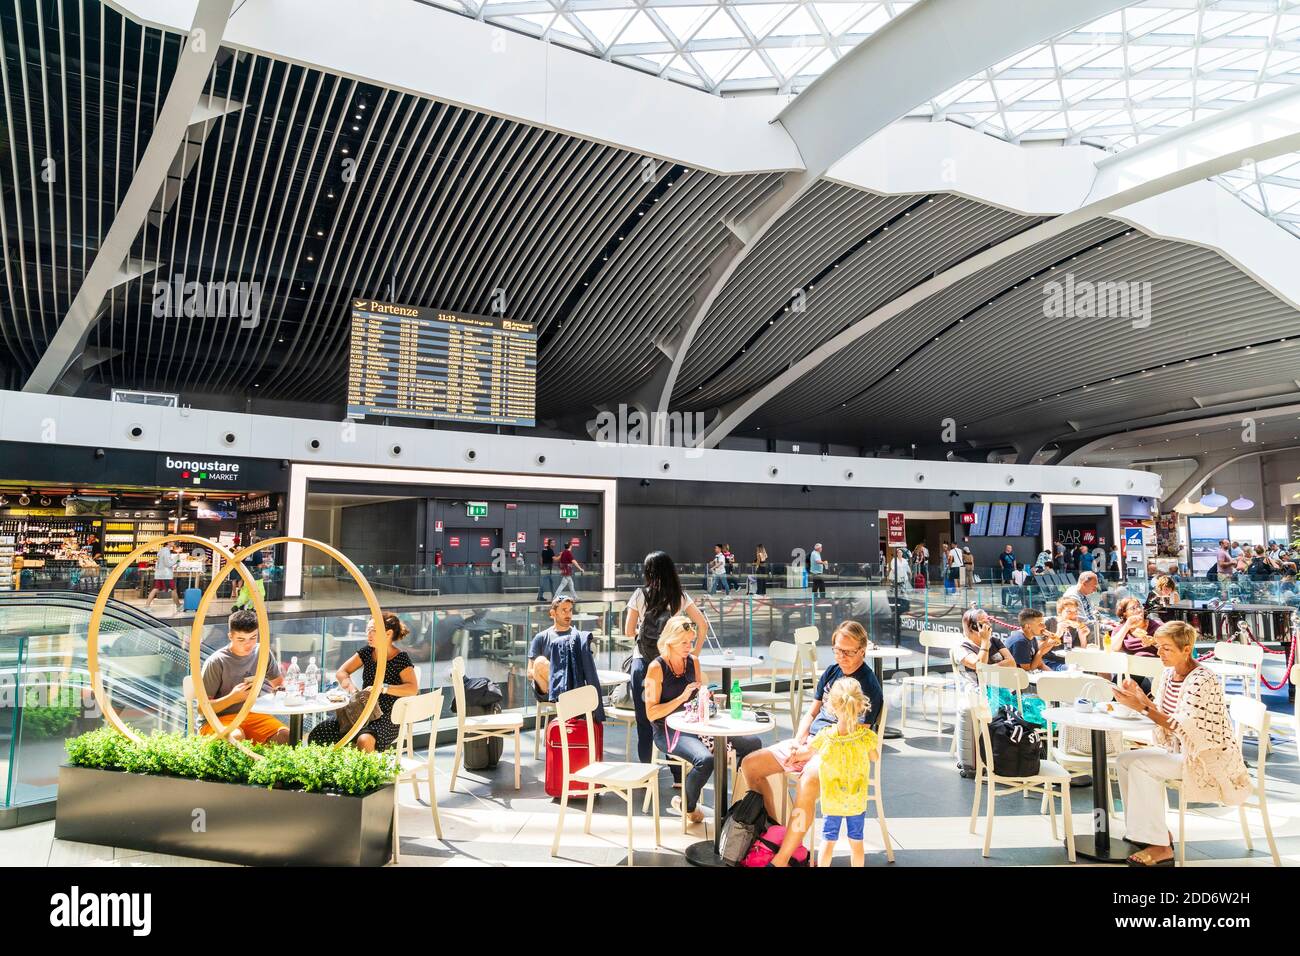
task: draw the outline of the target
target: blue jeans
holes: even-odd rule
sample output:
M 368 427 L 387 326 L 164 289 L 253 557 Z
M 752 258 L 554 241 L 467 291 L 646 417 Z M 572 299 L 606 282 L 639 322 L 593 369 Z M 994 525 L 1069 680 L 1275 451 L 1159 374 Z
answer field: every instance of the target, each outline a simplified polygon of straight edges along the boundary
M 708 589 L 708 594 L 713 594 L 718 587 L 725 593 L 729 594 L 729 583 L 725 574 L 714 573 L 711 577 Z
M 685 809 L 688 813 L 696 808 L 700 794 L 713 771 L 715 766 L 713 754 L 698 736 L 686 733 L 670 732 L 676 743 L 670 750 L 663 723 L 654 724 L 653 737 L 654 743 L 662 753 L 669 754 L 688 760 L 692 766 L 684 781 Z M 756 736 L 724 738 L 714 738 L 714 746 L 722 750 L 728 739 L 736 753 L 738 762 L 746 756 L 762 747 L 762 740 Z
M 539 579 L 539 585 L 537 597 L 539 601 L 546 598 L 545 591 L 550 590 L 552 597 L 555 592 L 555 578 L 553 570 L 546 570 L 541 573 Z
M 647 716 L 643 695 L 643 684 L 649 662 L 634 654 L 631 667 L 630 689 L 636 718 L 637 734 L 637 748 L 638 760 L 643 763 L 649 763 L 651 759 L 653 739 L 653 727 Z

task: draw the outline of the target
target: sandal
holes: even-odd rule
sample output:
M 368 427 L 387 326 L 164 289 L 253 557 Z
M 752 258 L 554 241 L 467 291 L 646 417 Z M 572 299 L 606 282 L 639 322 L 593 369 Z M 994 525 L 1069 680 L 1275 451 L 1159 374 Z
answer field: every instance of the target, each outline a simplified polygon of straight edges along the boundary
M 1171 856 L 1168 858 L 1156 861 L 1152 861 L 1150 855 L 1151 846 L 1136 853 L 1129 856 L 1126 861 L 1127 865 L 1134 867 L 1148 867 L 1171 866 L 1175 866 L 1175 857 Z M 1140 859 L 1144 854 L 1148 855 L 1146 861 Z

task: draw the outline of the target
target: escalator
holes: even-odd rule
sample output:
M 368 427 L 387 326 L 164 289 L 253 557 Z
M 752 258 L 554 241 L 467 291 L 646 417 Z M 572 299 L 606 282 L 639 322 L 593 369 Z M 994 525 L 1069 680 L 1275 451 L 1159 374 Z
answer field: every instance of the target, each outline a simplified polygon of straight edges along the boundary
M 59 764 L 64 760 L 63 740 L 104 724 L 90 687 L 86 638 L 96 596 L 70 591 L 20 591 L 0 593 L 0 828 L 51 817 Z M 110 599 L 102 615 L 99 640 L 100 667 L 105 689 L 122 720 L 139 733 L 185 730 L 187 720 L 182 681 L 189 672 L 188 649 L 189 627 L 177 628 L 132 605 Z

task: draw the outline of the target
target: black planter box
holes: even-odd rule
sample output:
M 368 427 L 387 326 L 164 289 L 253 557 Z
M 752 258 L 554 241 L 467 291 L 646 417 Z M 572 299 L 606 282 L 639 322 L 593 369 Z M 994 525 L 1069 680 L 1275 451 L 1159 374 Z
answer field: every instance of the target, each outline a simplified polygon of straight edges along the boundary
M 287 790 L 68 766 L 63 765 L 59 774 L 55 838 L 255 866 L 383 866 L 391 858 L 393 785 L 387 785 L 363 797 Z

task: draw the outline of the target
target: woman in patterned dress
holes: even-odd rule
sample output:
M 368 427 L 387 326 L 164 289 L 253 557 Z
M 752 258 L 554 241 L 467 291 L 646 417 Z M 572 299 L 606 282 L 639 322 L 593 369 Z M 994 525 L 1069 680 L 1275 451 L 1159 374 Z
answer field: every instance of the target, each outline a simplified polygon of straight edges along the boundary
M 405 624 L 393 613 L 385 613 L 382 618 L 389 637 L 388 657 L 382 681 L 376 686 L 375 637 L 373 619 L 367 626 L 368 646 L 351 656 L 337 671 L 336 676 L 341 688 L 350 693 L 358 691 L 351 675 L 361 668 L 363 688 L 379 687 L 379 703 L 368 722 L 351 742 L 364 751 L 384 750 L 394 745 L 399 730 L 391 720 L 392 708 L 397 697 L 418 695 L 419 691 L 418 675 L 409 656 L 396 644 L 410 633 Z M 340 740 L 349 728 L 341 728 L 338 719 L 330 718 L 317 725 L 309 734 L 309 742 L 316 744 L 331 744 Z

